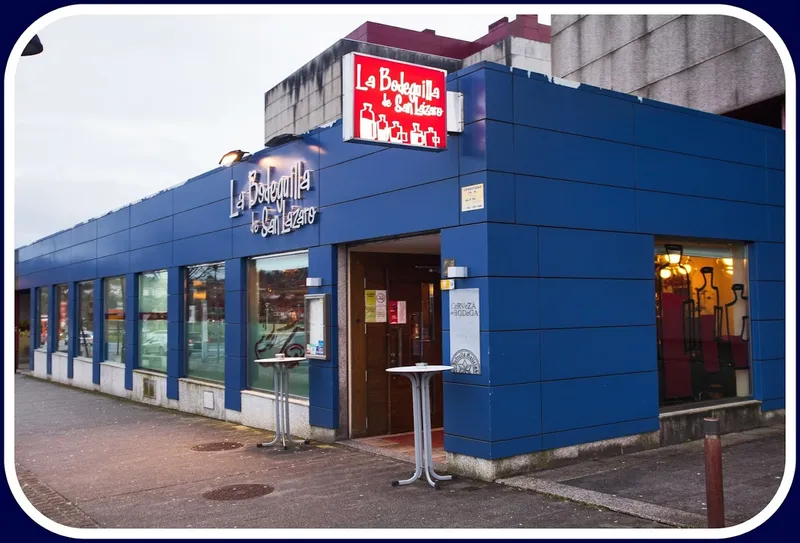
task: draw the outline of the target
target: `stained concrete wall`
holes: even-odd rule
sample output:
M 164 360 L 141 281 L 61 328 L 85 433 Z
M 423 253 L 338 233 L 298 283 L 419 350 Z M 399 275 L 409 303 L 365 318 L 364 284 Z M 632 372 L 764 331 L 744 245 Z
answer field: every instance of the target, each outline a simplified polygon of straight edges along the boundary
M 748 23 L 732 17 L 712 15 L 554 15 L 552 19 L 552 57 L 553 75 L 609 89 L 714 113 L 724 113 L 784 94 L 785 80 L 783 67 L 774 47 L 760 32 Z
M 551 44 L 540 42 L 513 36 L 504 39 L 463 60 L 464 67 L 483 61 L 493 62 L 543 74 L 551 75 Z

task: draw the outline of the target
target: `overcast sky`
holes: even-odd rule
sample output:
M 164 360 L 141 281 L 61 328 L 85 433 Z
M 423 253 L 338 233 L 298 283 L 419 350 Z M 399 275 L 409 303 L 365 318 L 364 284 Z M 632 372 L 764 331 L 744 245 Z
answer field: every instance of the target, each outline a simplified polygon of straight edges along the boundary
M 15 246 L 23 245 L 176 184 L 215 167 L 221 155 L 230 149 L 260 150 L 263 146 L 263 93 L 367 20 L 414 29 L 434 28 L 441 35 L 473 41 L 486 33 L 488 25 L 504 16 L 514 19 L 514 13 L 493 15 L 454 15 L 266 16 L 77 16 L 59 20 L 38 32 L 46 50 L 41 55 L 21 58 L 16 75 L 16 113 Z

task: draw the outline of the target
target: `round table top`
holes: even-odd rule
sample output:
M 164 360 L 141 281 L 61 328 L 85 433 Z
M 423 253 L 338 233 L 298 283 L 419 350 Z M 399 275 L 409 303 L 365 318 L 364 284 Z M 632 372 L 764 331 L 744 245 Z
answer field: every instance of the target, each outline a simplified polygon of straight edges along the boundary
M 255 362 L 259 364 L 269 364 L 292 363 L 299 362 L 307 359 L 303 357 L 286 357 L 284 358 L 276 358 L 256 359 Z
M 385 371 L 395 373 L 430 373 L 435 372 L 448 371 L 452 369 L 451 366 L 439 365 L 433 365 L 419 366 L 413 365 L 415 366 L 402 366 L 389 368 Z

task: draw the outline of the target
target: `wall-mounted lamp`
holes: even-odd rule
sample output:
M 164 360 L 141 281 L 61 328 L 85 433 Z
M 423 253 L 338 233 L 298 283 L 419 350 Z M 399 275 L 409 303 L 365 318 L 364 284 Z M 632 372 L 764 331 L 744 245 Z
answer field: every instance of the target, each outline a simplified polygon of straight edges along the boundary
M 452 279 L 453 278 L 464 278 L 468 277 L 468 271 L 467 267 L 463 266 L 452 266 L 447 268 L 447 277 Z
M 306 286 L 309 287 L 321 287 L 322 285 L 322 278 L 314 277 L 308 277 L 306 280 Z
M 250 156 L 251 153 L 240 150 L 235 150 L 227 153 L 220 158 L 219 164 L 223 166 L 229 166 L 235 163 L 240 162 Z

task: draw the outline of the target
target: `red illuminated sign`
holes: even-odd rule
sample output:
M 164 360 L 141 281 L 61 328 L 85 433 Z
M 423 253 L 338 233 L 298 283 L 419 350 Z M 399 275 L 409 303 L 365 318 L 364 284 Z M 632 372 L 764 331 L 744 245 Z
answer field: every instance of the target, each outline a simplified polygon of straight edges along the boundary
M 343 58 L 343 136 L 345 141 L 353 140 L 442 150 L 447 148 L 447 106 L 446 71 L 438 69 L 356 53 L 351 53 Z

